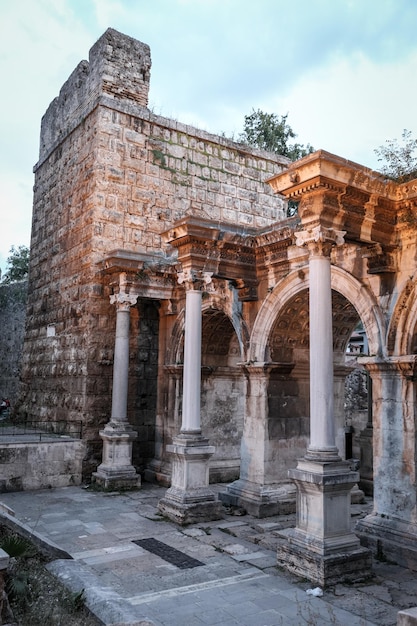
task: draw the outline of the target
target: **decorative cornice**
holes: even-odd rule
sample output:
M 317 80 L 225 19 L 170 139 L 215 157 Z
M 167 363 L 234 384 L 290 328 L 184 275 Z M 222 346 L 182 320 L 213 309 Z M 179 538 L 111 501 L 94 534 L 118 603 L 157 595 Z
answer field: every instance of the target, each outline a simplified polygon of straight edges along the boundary
M 322 186 L 335 189 L 349 186 L 367 193 L 372 193 L 397 201 L 399 196 L 400 185 L 392 181 L 387 180 L 382 174 L 323 150 L 319 150 L 291 164 L 287 170 L 272 177 L 267 181 L 275 192 L 290 197 L 312 191 Z

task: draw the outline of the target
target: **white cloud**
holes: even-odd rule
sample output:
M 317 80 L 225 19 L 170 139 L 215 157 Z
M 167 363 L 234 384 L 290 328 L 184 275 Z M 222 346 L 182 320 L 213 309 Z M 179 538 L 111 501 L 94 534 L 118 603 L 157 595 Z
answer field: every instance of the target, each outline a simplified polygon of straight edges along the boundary
M 411 130 L 415 129 L 415 103 L 417 99 L 417 84 L 414 78 L 417 74 L 417 50 L 401 62 L 377 64 L 360 54 L 350 58 L 339 58 L 325 67 L 320 68 L 298 82 L 285 98 L 277 96 L 268 102 L 270 109 L 284 114 L 289 112 L 289 122 L 298 135 L 297 140 L 303 143 L 310 143 L 317 149 L 322 148 L 370 167 L 377 168 L 378 163 L 373 150 L 378 147 L 387 139 L 400 138 L 403 128 Z

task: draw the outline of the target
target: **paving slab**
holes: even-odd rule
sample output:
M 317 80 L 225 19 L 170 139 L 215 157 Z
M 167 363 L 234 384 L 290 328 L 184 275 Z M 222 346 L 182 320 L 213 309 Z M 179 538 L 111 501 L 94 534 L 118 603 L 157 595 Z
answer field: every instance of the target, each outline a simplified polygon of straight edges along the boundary
M 145 483 L 140 490 L 125 492 L 100 492 L 80 487 L 70 487 L 40 491 L 0 494 L 0 514 L 12 520 L 11 511 L 20 525 L 58 547 L 71 558 L 54 557 L 48 568 L 74 592 L 84 589 L 88 607 L 106 625 L 205 626 L 297 626 L 304 625 L 395 626 L 398 612 L 417 604 L 417 574 L 391 564 L 374 562 L 374 580 L 354 585 L 338 585 L 324 591 L 323 597 L 315 597 L 305 593 L 312 585 L 276 567 L 275 548 L 279 526 L 294 524 L 294 517 L 287 516 L 281 521 L 279 516 L 259 520 L 248 515 L 236 517 L 226 514 L 224 520 L 200 523 L 181 528 L 158 513 L 158 503 L 166 490 Z M 365 515 L 370 506 L 355 508 L 355 516 Z

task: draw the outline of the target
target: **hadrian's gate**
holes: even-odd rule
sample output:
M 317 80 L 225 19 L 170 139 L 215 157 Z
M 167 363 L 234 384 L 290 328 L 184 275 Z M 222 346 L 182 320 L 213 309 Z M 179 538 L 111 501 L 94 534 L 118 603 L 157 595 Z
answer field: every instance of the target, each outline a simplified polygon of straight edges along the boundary
M 416 182 L 397 184 L 364 167 L 321 150 L 295 163 L 159 116 L 147 109 L 150 78 L 150 51 L 146 45 L 109 29 L 91 49 L 89 60 L 80 62 L 42 119 L 40 158 L 35 168 L 34 202 L 21 412 L 43 420 L 81 420 L 88 451 L 82 463 L 86 479 L 99 468 L 111 480 L 115 451 L 121 452 L 127 481 L 139 472 L 143 478 L 170 484 L 173 458 L 169 448 L 182 428 L 185 309 L 188 290 L 201 292 L 201 431 L 215 451 L 207 455 L 211 481 L 226 481 L 223 498 L 261 516 L 295 510 L 295 485 L 288 475 L 319 434 L 310 432 L 310 379 L 321 372 L 310 369 L 311 282 L 312 260 L 320 258 L 330 267 L 334 433 L 339 456 L 345 458 L 344 384 L 353 366 L 367 371 L 372 381 L 372 403 L 373 463 L 374 513 L 361 522 L 359 532 L 364 544 L 382 546 L 388 556 L 417 568 L 416 534 L 417 530 L 416 487 L 415 377 L 417 308 L 416 287 Z M 350 337 L 361 322 L 368 348 L 367 356 L 346 360 Z M 313 343 L 318 356 L 331 340 L 325 334 Z M 365 424 L 353 423 L 356 450 Z M 288 217 L 287 200 L 298 203 L 298 213 Z

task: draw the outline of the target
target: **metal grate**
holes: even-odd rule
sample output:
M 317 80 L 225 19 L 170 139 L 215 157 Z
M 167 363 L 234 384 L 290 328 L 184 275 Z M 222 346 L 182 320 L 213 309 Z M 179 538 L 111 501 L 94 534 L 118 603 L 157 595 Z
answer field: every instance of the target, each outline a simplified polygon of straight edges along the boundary
M 160 557 L 171 564 L 176 566 L 180 569 L 187 569 L 205 565 L 203 563 L 172 547 L 160 541 L 153 538 L 146 538 L 148 539 L 133 540 L 134 543 L 151 553 Z

